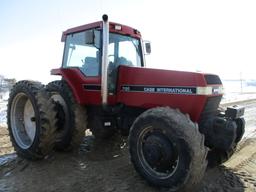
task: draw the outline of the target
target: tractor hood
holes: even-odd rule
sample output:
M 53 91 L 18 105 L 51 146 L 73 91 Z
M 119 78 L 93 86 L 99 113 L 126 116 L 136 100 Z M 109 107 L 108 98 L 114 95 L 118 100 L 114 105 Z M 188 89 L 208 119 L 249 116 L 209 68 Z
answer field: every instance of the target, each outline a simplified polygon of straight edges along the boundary
M 223 92 L 222 84 L 220 79 L 217 75 L 200 73 L 166 70 L 143 68 L 139 68 L 123 66 L 119 66 L 119 70 L 117 102 L 126 104 L 128 106 L 134 106 L 144 108 L 151 108 L 159 106 L 169 106 L 180 109 L 184 113 L 189 114 L 192 120 L 197 122 L 204 112 L 208 114 L 216 111 L 221 100 Z M 211 111 L 207 111 L 209 107 Z
M 223 93 L 222 83 L 220 79 L 217 75 L 193 72 L 189 72 L 168 70 L 157 69 L 145 68 L 137 68 L 124 66 L 120 66 L 119 71 L 119 81 L 120 89 L 124 91 L 129 89 L 131 91 L 140 91 L 161 93 L 178 94 L 182 94 L 213 95 L 222 95 Z

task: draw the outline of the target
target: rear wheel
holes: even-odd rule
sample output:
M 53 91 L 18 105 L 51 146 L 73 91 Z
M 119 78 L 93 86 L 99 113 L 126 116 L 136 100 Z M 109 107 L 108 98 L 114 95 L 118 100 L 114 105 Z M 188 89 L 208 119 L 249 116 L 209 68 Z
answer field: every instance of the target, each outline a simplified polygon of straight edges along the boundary
M 87 127 L 87 116 L 86 109 L 82 106 L 78 104 L 75 100 L 71 90 L 66 82 L 62 80 L 58 81 L 54 81 L 49 83 L 46 88 L 55 104 L 55 108 L 54 109 L 57 113 L 56 117 L 57 123 L 57 131 L 56 148 L 60 150 L 65 150 L 74 149 L 78 147 L 82 141 L 82 140 L 85 135 L 85 131 Z
M 141 114 L 136 120 L 132 126 L 129 137 L 129 148 L 132 162 L 137 172 L 151 184 L 157 186 L 170 188 L 171 191 L 176 191 L 180 190 L 187 191 L 194 191 L 195 184 L 199 183 L 204 174 L 207 164 L 206 158 L 207 150 L 204 145 L 204 137 L 199 133 L 197 125 L 192 122 L 189 117 L 176 110 L 171 109 L 169 108 L 160 107 L 151 109 Z
M 45 92 L 43 88 L 44 86 L 38 82 L 26 81 L 20 81 L 14 85 L 9 97 L 8 104 L 8 116 L 7 114 L 8 127 L 12 143 L 18 155 L 28 159 L 39 159 L 43 158 L 52 151 L 54 146 L 56 133 L 54 116 L 56 115 L 53 109 L 54 105 L 49 99 L 49 95 Z

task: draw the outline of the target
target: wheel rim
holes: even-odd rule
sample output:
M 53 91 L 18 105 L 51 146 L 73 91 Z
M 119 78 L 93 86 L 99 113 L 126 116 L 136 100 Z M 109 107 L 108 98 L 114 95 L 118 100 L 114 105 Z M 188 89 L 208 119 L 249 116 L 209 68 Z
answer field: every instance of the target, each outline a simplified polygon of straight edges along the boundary
M 179 162 L 178 150 L 173 142 L 164 134 L 163 130 L 158 129 L 154 129 L 151 126 L 146 128 L 140 133 L 137 145 L 138 156 L 141 164 L 144 169 L 149 175 L 162 179 L 166 179 L 172 176 L 176 172 Z
M 68 124 L 69 118 L 68 111 L 68 107 L 65 101 L 61 95 L 56 92 L 54 92 L 51 97 L 55 103 L 57 111 L 57 134 L 58 132 L 56 140 L 57 142 L 62 140 L 64 135 L 65 135 L 65 131 L 68 130 Z
M 35 138 L 36 132 L 36 124 L 35 111 L 33 106 L 30 100 L 27 95 L 23 93 L 19 93 L 14 97 L 12 106 L 11 107 L 11 127 L 14 138 L 18 146 L 22 148 L 23 149 L 28 149 L 33 143 Z

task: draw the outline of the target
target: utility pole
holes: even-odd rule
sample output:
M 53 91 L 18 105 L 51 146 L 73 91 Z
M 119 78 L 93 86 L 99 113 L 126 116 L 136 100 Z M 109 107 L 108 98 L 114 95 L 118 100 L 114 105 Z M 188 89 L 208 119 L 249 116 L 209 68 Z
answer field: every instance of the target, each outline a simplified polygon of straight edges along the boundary
M 240 91 L 242 94 L 243 90 L 243 83 L 242 76 L 242 72 L 240 72 Z

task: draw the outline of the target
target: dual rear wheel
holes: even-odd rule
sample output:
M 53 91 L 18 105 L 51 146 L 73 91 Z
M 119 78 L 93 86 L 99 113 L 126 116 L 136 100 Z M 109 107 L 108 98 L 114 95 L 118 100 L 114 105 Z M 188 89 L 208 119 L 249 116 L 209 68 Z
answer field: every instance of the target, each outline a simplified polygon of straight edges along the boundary
M 85 108 L 76 103 L 71 91 L 68 86 L 64 81 L 55 81 L 50 83 L 45 87 L 41 83 L 32 81 L 20 81 L 13 86 L 8 102 L 8 110 L 7 114 L 8 128 L 13 146 L 17 153 L 21 156 L 28 159 L 41 159 L 48 155 L 54 148 L 58 150 L 68 150 L 77 148 L 83 139 L 87 125 L 87 116 Z
M 32 159 L 39 159 L 43 158 L 51 152 L 54 147 L 55 141 L 55 134 L 56 130 L 55 127 L 56 119 L 55 121 L 56 112 L 53 110 L 54 106 L 53 102 L 49 98 L 51 97 L 44 91 L 42 83 L 31 81 L 21 81 L 16 83 L 11 91 L 8 103 L 7 120 L 10 137 L 15 150 L 21 156 L 25 158 Z

